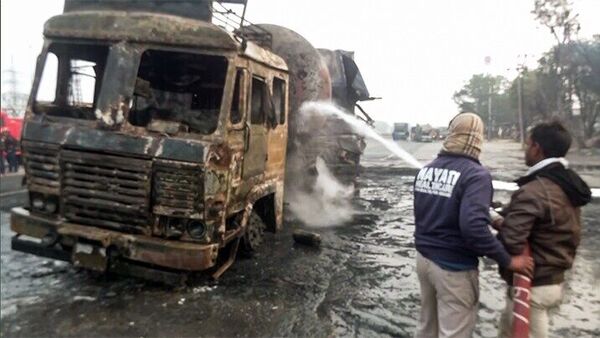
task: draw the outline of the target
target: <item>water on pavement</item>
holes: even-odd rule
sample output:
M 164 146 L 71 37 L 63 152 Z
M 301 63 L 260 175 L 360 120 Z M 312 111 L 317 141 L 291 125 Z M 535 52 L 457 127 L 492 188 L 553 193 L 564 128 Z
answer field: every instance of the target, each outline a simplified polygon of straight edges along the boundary
M 323 245 L 318 249 L 294 245 L 290 233 L 299 223 L 288 218 L 283 232 L 268 237 L 267 244 L 255 259 L 238 260 L 217 284 L 203 279 L 188 287 L 177 289 L 126 277 L 105 277 L 78 270 L 67 264 L 10 251 L 8 213 L 2 213 L 1 266 L 1 307 L 0 334 L 5 337 L 71 336 L 76 337 L 124 336 L 131 337 L 176 336 L 393 336 L 408 337 L 413 335 L 419 312 L 419 291 L 414 265 L 415 252 L 413 239 L 412 192 L 413 169 L 405 169 L 382 148 L 369 144 L 363 163 L 365 169 L 359 181 L 360 191 L 354 201 L 358 213 L 350 223 L 336 227 L 315 229 L 323 235 Z M 573 337 L 600 336 L 600 208 L 597 201 L 583 211 L 584 227 L 582 241 L 574 267 L 568 275 L 564 303 L 551 319 L 552 337 Z M 495 263 L 483 258 L 480 265 L 480 286 L 481 302 L 475 337 L 495 337 L 498 317 L 503 306 L 504 283 L 498 278 Z M 423 162 L 434 157 L 440 144 L 406 143 L 402 145 Z M 518 172 L 522 167 L 494 163 L 496 167 L 507 166 L 505 172 Z M 498 192 L 496 199 L 508 200 L 508 192 Z

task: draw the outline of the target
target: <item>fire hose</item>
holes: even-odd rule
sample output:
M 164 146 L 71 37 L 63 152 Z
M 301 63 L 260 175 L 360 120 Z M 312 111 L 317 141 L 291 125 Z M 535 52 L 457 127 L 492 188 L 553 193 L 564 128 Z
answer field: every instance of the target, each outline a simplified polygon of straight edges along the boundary
M 514 292 L 513 301 L 513 305 L 512 338 L 525 338 L 529 337 L 530 301 L 531 303 L 531 280 L 529 277 L 516 273 L 513 276 L 513 288 Z M 529 244 L 527 244 L 523 253 L 531 257 L 531 250 Z

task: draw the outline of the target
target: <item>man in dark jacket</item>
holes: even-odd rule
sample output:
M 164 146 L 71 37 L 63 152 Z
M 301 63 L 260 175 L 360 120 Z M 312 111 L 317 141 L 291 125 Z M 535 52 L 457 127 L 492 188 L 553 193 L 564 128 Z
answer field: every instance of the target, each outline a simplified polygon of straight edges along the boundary
M 483 122 L 476 114 L 464 113 L 456 116 L 450 123 L 449 132 L 439 156 L 420 171 L 415 179 L 414 189 L 415 239 L 417 254 L 417 271 L 421 292 L 421 309 L 417 337 L 470 337 L 475 327 L 479 296 L 478 271 L 478 256 L 487 256 L 495 260 L 501 267 L 529 275 L 533 268 L 533 260 L 525 256 L 510 256 L 499 241 L 493 236 L 489 228 L 489 210 L 493 193 L 491 175 L 478 161 L 483 139 Z
M 19 164 L 18 163 L 17 150 L 18 146 L 18 142 L 6 129 L 3 136 L 4 142 L 4 146 L 6 154 L 6 159 L 8 163 L 8 170 L 10 173 L 17 172 Z
M 564 157 L 571 146 L 571 135 L 559 121 L 537 124 L 530 132 L 525 153 L 525 161 L 530 168 L 525 176 L 516 181 L 520 188 L 512 195 L 510 204 L 504 213 L 505 217 L 494 222 L 494 227 L 499 230 L 499 237 L 508 251 L 513 255 L 522 253 L 527 243 L 530 245 L 535 264 L 535 268 L 532 282 L 530 316 L 529 321 L 530 337 L 546 337 L 548 333 L 548 310 L 559 305 L 561 300 L 565 271 L 571 268 L 580 239 L 581 225 L 581 207 L 590 202 L 592 193 L 586 183 L 573 171 L 568 168 L 568 163 Z M 512 324 L 513 293 L 512 284 L 512 272 L 501 269 L 501 274 L 508 284 L 507 305 L 501 319 L 500 328 L 500 336 L 508 338 Z
M 5 147 L 6 149 L 5 140 L 5 129 L 4 127 L 0 129 L 0 175 L 4 175 L 5 173 L 5 165 L 4 161 L 5 155 Z

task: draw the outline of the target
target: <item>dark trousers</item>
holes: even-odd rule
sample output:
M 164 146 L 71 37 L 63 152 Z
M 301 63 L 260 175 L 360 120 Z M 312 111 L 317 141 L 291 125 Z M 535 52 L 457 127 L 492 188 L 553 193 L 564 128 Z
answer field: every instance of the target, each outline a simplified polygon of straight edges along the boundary
M 0 153 L 0 174 L 5 174 L 5 168 L 4 159 L 4 155 L 3 157 Z
M 8 152 L 7 155 L 7 160 L 9 168 L 9 172 L 17 172 L 18 168 L 19 165 L 18 160 L 16 153 L 17 152 Z

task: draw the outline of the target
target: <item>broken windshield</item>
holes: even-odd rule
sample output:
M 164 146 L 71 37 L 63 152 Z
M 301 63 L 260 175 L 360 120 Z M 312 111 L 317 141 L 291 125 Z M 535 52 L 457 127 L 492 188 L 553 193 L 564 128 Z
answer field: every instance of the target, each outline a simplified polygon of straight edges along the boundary
M 66 117 L 91 120 L 95 119 L 94 110 L 97 102 L 109 50 L 107 46 L 100 45 L 65 43 L 52 43 L 45 55 L 45 62 L 41 80 L 35 98 L 34 113 L 45 113 L 52 116 Z
M 147 50 L 142 55 L 135 85 L 132 108 L 129 113 L 129 122 L 136 126 L 142 126 L 155 131 L 165 130 L 212 134 L 217 128 L 227 69 L 227 59 L 222 56 L 218 56 L 155 50 Z

